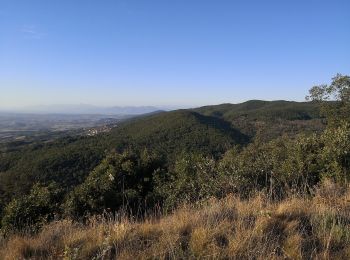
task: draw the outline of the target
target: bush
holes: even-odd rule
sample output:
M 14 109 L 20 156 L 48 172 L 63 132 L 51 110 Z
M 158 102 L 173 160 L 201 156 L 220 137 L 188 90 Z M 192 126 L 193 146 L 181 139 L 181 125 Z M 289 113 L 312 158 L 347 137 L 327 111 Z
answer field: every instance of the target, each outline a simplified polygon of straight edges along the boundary
M 350 175 L 349 168 L 350 170 L 350 124 L 344 121 L 339 127 L 335 128 L 330 128 L 325 131 L 322 135 L 321 142 L 325 143 L 322 152 L 321 157 L 324 164 L 324 172 L 323 177 L 328 177 L 332 178 L 337 181 L 344 182 L 348 182 Z
M 19 231 L 29 227 L 31 231 L 36 231 L 44 224 L 54 219 L 55 215 L 59 213 L 59 206 L 62 199 L 62 190 L 58 188 L 56 184 L 51 184 L 45 187 L 38 184 L 35 184 L 29 195 L 21 198 L 13 199 L 4 209 L 2 221 L 2 231 L 6 233 L 14 231 Z
M 292 190 L 306 191 L 319 181 L 322 168 L 319 157 L 323 146 L 318 140 L 315 134 L 310 136 L 300 136 L 295 139 L 284 137 L 265 143 L 255 142 L 242 149 L 241 151 L 236 148 L 228 151 L 220 162 L 219 167 L 220 174 L 225 193 L 233 192 L 238 193 L 244 197 L 249 196 L 260 190 L 265 190 L 272 196 L 280 197 Z
M 176 162 L 173 170 L 168 172 L 166 177 L 162 176 L 162 179 L 158 178 L 157 189 L 158 194 L 164 199 L 164 204 L 166 208 L 172 208 L 177 206 L 180 204 L 194 202 L 209 198 L 209 197 L 218 195 L 220 188 L 218 173 L 215 160 L 210 158 L 199 155 L 184 154 Z
M 162 160 L 155 155 L 145 150 L 139 155 L 127 150 L 121 154 L 114 152 L 109 155 L 93 170 L 82 184 L 78 186 L 69 194 L 64 206 L 64 210 L 66 214 L 72 217 L 77 218 L 83 217 L 89 214 L 101 214 L 105 210 L 115 211 L 123 207 L 128 207 L 132 209 L 136 208 L 147 200 L 152 200 L 153 180 L 154 173 L 159 171 L 162 166 Z

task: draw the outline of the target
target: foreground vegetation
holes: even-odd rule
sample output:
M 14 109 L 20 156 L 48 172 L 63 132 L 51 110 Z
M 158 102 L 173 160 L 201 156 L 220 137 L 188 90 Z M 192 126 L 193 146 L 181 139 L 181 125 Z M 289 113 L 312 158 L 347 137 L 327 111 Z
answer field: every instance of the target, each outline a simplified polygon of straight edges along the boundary
M 0 245 L 0 259 L 7 259 L 155 259 L 212 258 L 257 259 L 348 259 L 350 255 L 350 189 L 345 189 L 327 181 L 320 187 L 315 189 L 311 197 L 293 195 L 277 202 L 269 199 L 266 195 L 258 194 L 246 200 L 241 200 L 235 196 L 229 195 L 221 200 L 211 199 L 196 205 L 183 206 L 167 216 L 162 216 L 155 213 L 141 221 L 136 221 L 121 214 L 116 216 L 106 215 L 99 218 L 91 218 L 86 225 L 68 220 L 55 221 L 43 227 L 42 231 L 36 235 L 22 234 L 14 235 Z

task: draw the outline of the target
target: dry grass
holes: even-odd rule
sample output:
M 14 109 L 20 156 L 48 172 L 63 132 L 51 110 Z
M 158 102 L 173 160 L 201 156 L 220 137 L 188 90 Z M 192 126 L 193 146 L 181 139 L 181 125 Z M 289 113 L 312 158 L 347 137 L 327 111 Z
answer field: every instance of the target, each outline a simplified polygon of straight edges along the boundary
M 326 183 L 310 198 L 292 196 L 280 202 L 271 202 L 262 195 L 243 201 L 233 196 L 229 196 L 221 200 L 211 200 L 198 207 L 184 207 L 167 216 L 159 218 L 151 218 L 142 222 L 137 222 L 126 219 L 113 220 L 104 218 L 92 220 L 87 226 L 65 220 L 52 223 L 35 236 L 17 235 L 1 242 L 0 253 L 0 259 L 182 259 L 186 258 L 199 259 L 350 259 L 350 190 L 340 188 L 331 183 Z

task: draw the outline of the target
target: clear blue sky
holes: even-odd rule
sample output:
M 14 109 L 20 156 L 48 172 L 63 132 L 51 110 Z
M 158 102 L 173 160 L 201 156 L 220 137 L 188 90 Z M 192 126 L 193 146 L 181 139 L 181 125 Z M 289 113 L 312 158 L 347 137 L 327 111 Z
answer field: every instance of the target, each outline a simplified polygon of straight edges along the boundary
M 193 106 L 229 102 L 234 103 L 252 99 L 275 99 L 302 100 L 312 85 L 329 82 L 336 73 L 350 74 L 350 1 L 327 0 L 278 0 L 274 1 L 248 0 L 235 1 L 211 0 L 145 0 L 141 1 L 123 0 L 0 0 L 0 107 L 36 105 L 43 104 L 71 104 L 120 105 Z

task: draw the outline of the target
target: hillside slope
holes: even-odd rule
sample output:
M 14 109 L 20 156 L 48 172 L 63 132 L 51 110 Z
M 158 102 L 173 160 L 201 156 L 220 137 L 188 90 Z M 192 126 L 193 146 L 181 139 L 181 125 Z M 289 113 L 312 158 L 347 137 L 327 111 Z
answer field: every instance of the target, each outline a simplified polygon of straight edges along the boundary
M 259 137 L 266 140 L 270 140 L 278 136 L 285 134 L 290 135 L 294 135 L 301 132 L 318 132 L 324 129 L 324 125 L 320 113 L 320 108 L 318 103 L 309 102 L 275 101 L 252 100 L 238 104 L 224 104 L 200 107 L 192 110 L 204 115 L 217 117 L 231 123 L 232 127 L 238 129 L 243 133 L 251 137 L 255 137 L 259 133 Z
M 202 153 L 209 155 L 221 154 L 234 144 L 243 144 L 248 141 L 247 137 L 231 127 L 228 123 L 218 118 L 201 115 L 191 111 L 181 110 L 172 112 L 167 112 L 140 118 L 126 122 L 117 127 L 107 134 L 103 134 L 92 137 L 69 138 L 61 139 L 52 143 L 31 147 L 18 151 L 0 155 L 0 202 L 6 203 L 14 196 L 19 196 L 27 193 L 34 183 L 39 182 L 46 184 L 54 181 L 69 189 L 84 181 L 89 172 L 99 163 L 110 150 L 114 149 L 121 151 L 127 147 L 137 151 L 141 151 L 146 148 L 158 153 L 166 158 L 172 158 L 183 151 Z
M 165 154 L 171 154 L 180 152 L 184 150 L 195 152 L 204 152 L 209 154 L 213 154 L 224 151 L 233 144 L 243 144 L 248 141 L 247 137 L 232 127 L 229 123 L 222 119 L 216 117 L 203 115 L 192 111 L 184 110 L 167 112 L 142 118 L 135 120 L 131 120 L 121 125 L 108 134 L 108 138 L 114 142 L 122 135 L 132 144 L 136 147 L 149 147 Z
M 289 120 L 305 120 L 319 117 L 319 106 L 317 103 L 307 102 L 302 102 L 286 101 L 282 100 L 274 101 L 251 100 L 249 101 L 237 104 L 225 104 L 200 107 L 193 110 L 206 115 L 221 117 L 229 121 L 234 119 L 240 116 L 248 116 L 252 119 L 275 119 L 279 118 Z
M 216 156 L 223 153 L 235 144 L 245 144 L 257 135 L 263 139 L 272 139 L 283 134 L 294 135 L 301 132 L 310 132 L 319 131 L 323 128 L 316 104 L 281 101 L 250 101 L 240 104 L 227 104 L 203 107 L 191 110 L 180 110 L 169 112 L 162 112 L 132 119 L 121 124 L 110 132 L 92 137 L 66 137 L 51 143 L 44 143 L 28 146 L 18 151 L 0 154 L 0 207 L 8 202 L 11 198 L 27 194 L 34 183 L 39 182 L 45 184 L 55 181 L 68 190 L 83 182 L 91 170 L 113 149 L 119 151 L 129 148 L 135 151 L 141 151 L 147 148 L 164 157 L 169 163 L 173 163 L 176 156 L 184 151 Z

